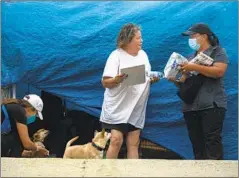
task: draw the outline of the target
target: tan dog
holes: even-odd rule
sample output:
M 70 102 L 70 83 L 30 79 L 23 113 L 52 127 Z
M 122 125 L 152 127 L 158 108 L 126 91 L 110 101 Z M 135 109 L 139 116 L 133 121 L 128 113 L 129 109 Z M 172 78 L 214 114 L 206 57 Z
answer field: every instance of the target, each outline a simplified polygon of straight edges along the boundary
M 45 148 L 44 144 L 43 143 L 45 138 L 48 136 L 49 132 L 49 131 L 44 129 L 40 129 L 35 133 L 34 134 L 32 139 L 35 144 L 44 148 Z M 39 154 L 40 153 L 34 151 L 24 150 L 22 153 L 22 157 L 43 157 L 43 156 Z
M 76 137 L 75 137 L 69 141 L 68 142 L 66 146 L 65 152 L 63 158 L 88 159 L 102 159 L 103 157 L 103 151 L 105 147 L 107 142 L 110 138 L 111 134 L 106 132 L 103 130 L 100 132 L 95 131 L 95 135 L 91 142 L 88 143 L 84 145 L 78 145 L 70 146 L 73 142 L 79 138 L 78 136 Z

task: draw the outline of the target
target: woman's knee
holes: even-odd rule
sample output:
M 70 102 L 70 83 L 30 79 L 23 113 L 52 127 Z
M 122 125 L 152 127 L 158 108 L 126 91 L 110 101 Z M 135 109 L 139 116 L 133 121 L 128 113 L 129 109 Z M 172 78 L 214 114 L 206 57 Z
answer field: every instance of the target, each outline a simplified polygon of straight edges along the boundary
M 111 136 L 110 143 L 112 146 L 121 147 L 123 142 L 123 138 L 120 136 L 113 136 L 115 135 Z

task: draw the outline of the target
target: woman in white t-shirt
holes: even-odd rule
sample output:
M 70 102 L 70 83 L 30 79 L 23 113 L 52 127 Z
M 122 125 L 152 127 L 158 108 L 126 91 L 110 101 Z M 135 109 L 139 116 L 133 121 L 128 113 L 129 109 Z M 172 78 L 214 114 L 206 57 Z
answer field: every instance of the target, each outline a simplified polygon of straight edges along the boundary
M 146 76 L 146 83 L 131 86 L 127 86 L 123 81 L 127 76 L 126 74 L 121 74 L 120 69 L 144 64 L 146 72 L 151 71 L 151 67 L 146 53 L 142 49 L 142 40 L 140 27 L 134 24 L 130 23 L 123 26 L 118 36 L 117 43 L 117 49 L 111 53 L 106 63 L 103 74 L 102 83 L 105 89 L 104 98 L 100 120 L 103 128 L 111 130 L 111 135 L 110 144 L 105 158 L 117 158 L 123 141 L 124 133 L 126 136 L 127 154 L 127 158 L 139 158 L 138 149 L 140 140 L 139 138 L 141 129 L 143 129 L 145 121 L 145 112 L 150 88 L 150 84 L 159 80 L 159 78 L 150 78 Z

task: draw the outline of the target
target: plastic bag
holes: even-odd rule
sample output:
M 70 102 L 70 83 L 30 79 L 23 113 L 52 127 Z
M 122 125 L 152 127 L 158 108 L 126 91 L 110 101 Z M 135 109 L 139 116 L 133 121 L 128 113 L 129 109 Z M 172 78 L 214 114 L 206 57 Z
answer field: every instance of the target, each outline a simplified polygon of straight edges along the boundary
M 179 54 L 175 52 L 173 52 L 170 57 L 164 69 L 164 74 L 166 78 L 176 77 L 176 76 L 178 73 L 180 69 L 180 64 L 186 63 L 189 61 L 186 58 Z

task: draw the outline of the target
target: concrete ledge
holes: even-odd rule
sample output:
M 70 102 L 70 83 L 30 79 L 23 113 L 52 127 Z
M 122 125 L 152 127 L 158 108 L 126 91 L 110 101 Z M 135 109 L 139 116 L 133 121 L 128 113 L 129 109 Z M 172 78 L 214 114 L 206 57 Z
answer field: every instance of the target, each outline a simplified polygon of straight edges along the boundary
M 85 160 L 53 158 L 40 158 L 36 159 L 18 158 L 1 158 L 1 176 L 4 177 L 83 177 L 132 177 L 130 176 L 137 177 L 238 177 L 238 161 L 215 161 L 207 160 L 203 161 L 185 160 L 147 160 L 143 159 L 135 160 L 129 160 L 125 159 L 119 160 Z

